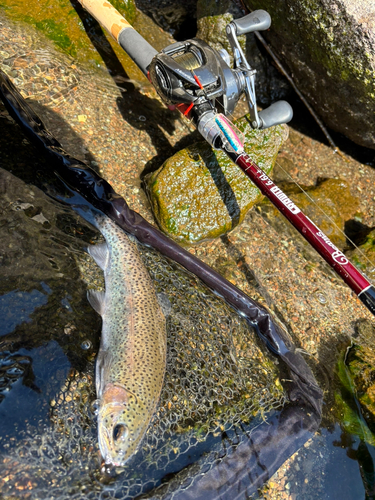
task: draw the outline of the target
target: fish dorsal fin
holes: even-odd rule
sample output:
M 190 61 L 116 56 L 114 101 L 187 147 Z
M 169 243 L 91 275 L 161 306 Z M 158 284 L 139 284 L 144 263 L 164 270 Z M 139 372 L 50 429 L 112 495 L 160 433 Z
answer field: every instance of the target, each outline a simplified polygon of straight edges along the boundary
M 88 290 L 87 295 L 88 300 L 90 304 L 95 311 L 102 316 L 103 316 L 105 307 L 105 292 L 101 291 Z
M 91 245 L 87 247 L 88 252 L 94 259 L 98 266 L 103 270 L 107 267 L 108 262 L 109 258 L 109 250 L 107 245 L 105 242 L 100 244 L 95 245 Z

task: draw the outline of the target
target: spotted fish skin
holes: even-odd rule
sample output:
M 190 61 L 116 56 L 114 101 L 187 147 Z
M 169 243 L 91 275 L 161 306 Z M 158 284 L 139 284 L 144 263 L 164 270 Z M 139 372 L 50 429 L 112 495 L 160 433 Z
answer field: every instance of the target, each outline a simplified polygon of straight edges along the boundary
M 102 317 L 102 328 L 101 343 L 96 364 L 96 389 L 98 401 L 98 437 L 100 450 L 106 464 L 121 466 L 136 452 L 147 429 L 158 402 L 164 378 L 166 363 L 166 322 L 157 298 L 152 281 L 140 257 L 136 243 L 108 217 L 98 216 L 94 219 L 98 228 L 106 239 L 105 243 L 87 248 L 89 253 L 103 270 L 105 279 L 105 292 L 89 292 L 88 297 L 91 305 Z

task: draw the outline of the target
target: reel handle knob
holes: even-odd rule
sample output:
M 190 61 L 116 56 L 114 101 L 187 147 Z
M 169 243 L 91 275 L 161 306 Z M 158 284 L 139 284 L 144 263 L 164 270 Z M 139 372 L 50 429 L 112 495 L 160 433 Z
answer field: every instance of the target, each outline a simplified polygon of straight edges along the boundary
M 270 27 L 271 23 L 271 18 L 269 14 L 264 10 L 260 9 L 252 12 L 249 14 L 239 19 L 231 21 L 235 25 L 236 31 L 236 35 L 240 35 L 256 31 L 266 30 Z
M 281 100 L 274 103 L 267 108 L 259 112 L 258 115 L 262 123 L 260 128 L 264 129 L 276 125 L 284 123 L 288 123 L 293 117 L 293 110 L 291 106 L 288 102 Z

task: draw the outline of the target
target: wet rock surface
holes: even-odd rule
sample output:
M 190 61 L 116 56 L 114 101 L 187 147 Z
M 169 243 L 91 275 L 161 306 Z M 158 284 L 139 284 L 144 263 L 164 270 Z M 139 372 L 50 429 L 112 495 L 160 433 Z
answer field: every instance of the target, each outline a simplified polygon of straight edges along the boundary
M 158 171 L 146 177 L 147 188 L 151 205 L 158 224 L 166 234 L 185 245 L 197 243 L 205 239 L 214 238 L 226 233 L 241 223 L 247 213 L 263 196 L 242 171 L 233 164 L 223 152 L 213 150 L 206 142 L 198 142 L 180 151 L 166 161 Z M 287 125 L 280 125 L 267 130 L 259 131 L 252 130 L 247 118 L 243 117 L 236 122 L 236 126 L 245 136 L 245 149 L 252 154 L 252 159 L 269 175 L 275 163 L 278 151 L 288 135 Z
M 348 249 L 348 245 L 345 233 L 345 223 L 355 217 L 359 208 L 359 199 L 353 196 L 350 191 L 350 184 L 347 180 L 339 179 L 326 179 L 321 181 L 315 186 L 306 188 L 303 193 L 296 185 L 279 182 L 278 185 L 283 187 L 292 201 L 319 227 L 340 250 Z M 267 214 L 273 222 L 274 226 L 278 228 L 278 223 L 283 217 L 271 204 L 268 200 L 265 200 L 261 208 L 263 215 Z M 304 242 L 302 236 L 299 236 L 300 241 Z
M 23 75 L 17 85 L 67 150 L 89 161 L 137 211 L 150 221 L 154 221 L 149 202 L 141 187 L 140 178 L 151 158 L 161 163 L 180 149 L 183 141 L 196 142 L 190 135 L 191 126 L 180 117 L 164 108 L 146 80 L 135 80 L 125 91 L 120 91 L 108 74 L 96 79 L 82 64 L 72 69 L 72 60 L 60 55 L 40 36 L 22 26 L 18 28 L 2 18 L 0 49 L 8 53 L 0 62 L 6 71 L 12 70 L 11 58 L 15 61 L 21 54 L 22 68 L 13 78 Z M 359 327 L 364 321 L 373 325 L 373 317 L 354 295 L 311 248 L 301 240 L 293 229 L 264 205 L 259 205 L 245 216 L 243 221 L 229 234 L 195 246 L 189 250 L 220 272 L 244 291 L 270 309 L 287 328 L 296 345 L 310 354 L 305 358 L 315 371 L 318 381 L 325 390 L 325 417 L 323 425 L 331 429 L 337 419 L 335 393 L 339 383 L 332 376 L 344 349 L 354 337 L 357 344 L 366 344 Z M 81 383 L 79 370 L 70 373 L 65 351 L 51 346 L 40 345 L 32 354 L 41 361 L 33 370 L 51 378 L 51 399 L 53 392 L 57 402 L 66 391 L 73 408 L 75 433 L 91 427 L 91 439 L 55 461 L 52 470 L 48 456 L 56 439 L 48 440 L 42 450 L 40 440 L 32 443 L 40 452 L 25 465 L 24 458 L 27 448 L 16 457 L 7 452 L 1 486 L 11 495 L 10 485 L 17 482 L 17 496 L 28 497 L 36 476 L 35 471 L 45 471 L 47 498 L 57 472 L 68 482 L 72 460 L 92 452 L 94 430 L 91 420 L 80 423 L 77 416 L 89 411 L 91 377 Z M 289 138 L 282 146 L 273 175 L 276 180 L 290 184 L 295 181 L 305 187 L 318 190 L 322 179 L 334 179 L 340 192 L 341 181 L 346 181 L 344 201 L 339 210 L 346 217 L 352 218 L 353 207 L 347 212 L 345 201 L 349 195 L 358 200 L 354 216 L 369 228 L 375 227 L 375 173 L 372 168 L 351 158 L 344 159 L 325 145 L 291 128 Z M 298 455 L 289 460 L 270 484 L 266 498 L 295 500 L 302 491 L 302 498 L 314 498 L 314 491 L 324 492 L 322 478 L 314 476 L 315 465 L 320 463 L 318 436 L 315 451 L 301 450 L 303 477 L 297 486 L 291 481 L 291 464 L 298 464 Z M 7 121 L 5 109 L 1 106 L 0 117 L 9 149 L 1 147 L 2 166 L 27 183 L 35 180 L 34 170 L 40 172 L 37 164 L 29 170 L 31 153 L 21 158 L 18 149 L 11 147 L 18 133 Z M 63 295 L 50 303 L 53 310 L 46 309 L 46 316 L 52 318 L 51 325 L 35 324 L 40 340 L 47 330 L 48 335 L 56 335 L 54 328 L 66 327 L 66 344 L 70 344 L 74 331 L 69 323 L 60 324 L 54 317 L 59 303 L 64 314 L 68 315 Z M 32 219 L 42 214 L 48 221 L 53 220 L 44 206 L 22 196 L 19 202 L 34 205 L 11 213 L 14 217 L 44 230 L 44 218 Z M 54 101 L 51 96 L 67 87 L 67 83 L 56 68 L 63 68 L 69 76 L 73 73 L 79 79 L 67 94 L 68 98 Z M 99 466 L 95 463 L 82 486 L 79 473 L 73 478 L 80 486 L 84 498 L 93 482 L 98 491 L 101 487 L 94 470 Z M 55 410 L 52 417 L 61 427 L 59 446 L 63 445 L 72 428 L 72 423 L 63 421 L 64 413 L 56 415 Z M 33 94 L 31 79 L 42 63 L 51 62 L 51 79 L 42 77 L 48 74 L 46 66 L 38 80 L 38 93 Z M 87 304 L 83 310 L 85 298 L 82 294 L 82 328 L 88 328 L 88 319 L 98 320 Z M 17 376 L 24 360 L 17 358 L 10 368 L 9 378 Z M 183 321 L 176 326 L 180 338 L 188 337 L 189 330 Z M 45 418 L 43 425 L 50 426 L 48 400 L 41 410 Z M 46 368 L 48 362 L 60 364 L 61 370 L 51 375 Z M 82 280 L 89 278 L 84 262 L 80 273 L 76 264 L 75 270 Z M 29 445 L 33 422 L 29 422 L 23 438 Z M 344 454 L 352 448 L 344 439 L 337 450 Z M 9 450 L 13 443 L 7 435 L 2 444 Z M 1 405 L 12 418 L 17 409 Z M 30 410 L 39 404 L 36 391 Z M 76 387 L 86 389 L 82 401 Z M 20 383 L 17 390 L 35 390 Z M 369 330 L 369 343 L 373 345 L 373 331 Z M 98 341 L 94 323 L 91 336 Z M 43 177 L 39 173 L 36 177 L 42 187 Z M 39 387 L 38 382 L 27 376 L 27 380 Z M 47 297 L 48 293 L 39 287 L 38 292 Z M 165 408 L 174 403 L 165 399 Z M 50 273 L 60 272 L 51 268 L 46 265 Z M 78 466 L 86 467 L 83 459 Z M 81 227 L 74 221 L 70 226 Z
M 271 30 L 263 34 L 276 52 L 287 64 L 296 82 L 316 111 L 329 127 L 342 133 L 358 144 L 374 149 L 375 116 L 373 111 L 375 106 L 375 15 L 372 2 L 359 0 L 321 1 L 300 1 L 282 2 L 271 0 L 245 0 L 249 10 L 264 9 L 270 13 L 272 20 Z

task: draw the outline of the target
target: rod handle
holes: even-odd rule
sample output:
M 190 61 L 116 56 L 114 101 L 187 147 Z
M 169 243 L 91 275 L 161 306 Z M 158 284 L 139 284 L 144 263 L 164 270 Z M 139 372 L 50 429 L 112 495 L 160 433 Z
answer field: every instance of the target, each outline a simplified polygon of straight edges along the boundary
M 107 0 L 79 0 L 82 6 L 105 28 L 137 65 L 143 73 L 147 76 L 149 66 L 153 57 L 158 53 L 129 23 Z
M 84 9 L 88 11 L 107 31 L 117 42 L 118 40 L 118 36 L 123 29 L 132 28 L 129 22 L 106 0 L 78 0 Z

